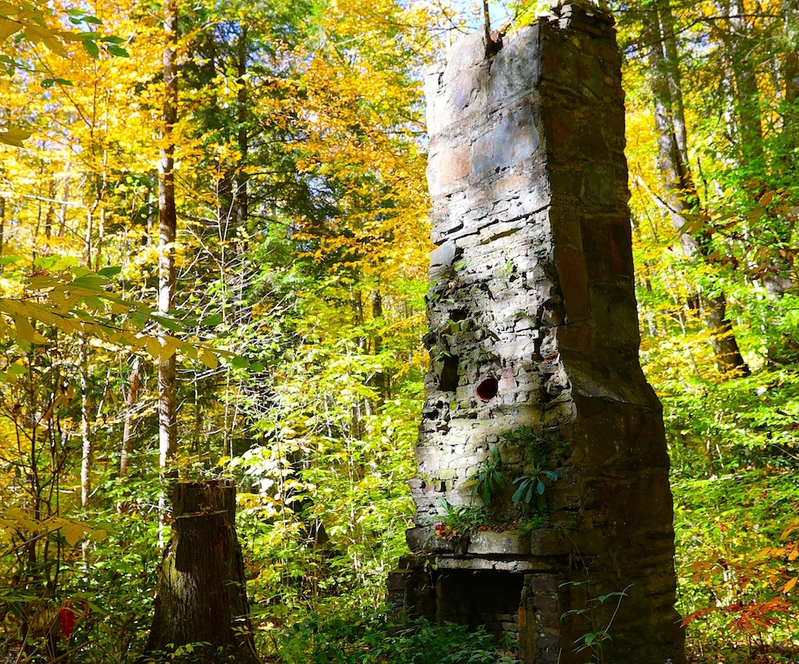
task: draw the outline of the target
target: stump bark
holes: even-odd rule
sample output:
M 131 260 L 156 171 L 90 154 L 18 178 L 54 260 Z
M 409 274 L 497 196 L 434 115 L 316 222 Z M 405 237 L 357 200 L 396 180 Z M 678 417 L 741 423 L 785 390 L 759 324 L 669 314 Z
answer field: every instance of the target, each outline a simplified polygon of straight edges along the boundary
M 255 649 L 249 621 L 242 553 L 235 530 L 235 485 L 229 480 L 175 483 L 171 490 L 173 524 L 172 538 L 164 553 L 155 602 L 155 613 L 146 649 L 148 661 L 186 661 L 208 663 L 262 664 Z M 186 656 L 169 658 L 180 647 Z

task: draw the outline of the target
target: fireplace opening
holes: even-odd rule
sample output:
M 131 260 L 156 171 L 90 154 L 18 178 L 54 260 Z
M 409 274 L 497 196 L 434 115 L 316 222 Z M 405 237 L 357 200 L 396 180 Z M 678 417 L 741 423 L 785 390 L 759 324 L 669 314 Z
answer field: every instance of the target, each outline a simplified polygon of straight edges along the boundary
M 494 571 L 448 570 L 443 572 L 437 581 L 438 613 L 436 617 L 439 622 L 451 622 L 468 625 L 470 629 L 475 629 L 480 625 L 484 625 L 487 632 L 498 638 L 507 634 L 518 635 L 519 629 L 518 618 L 524 582 L 524 574 Z
M 499 384 L 497 379 L 493 377 L 489 377 L 482 380 L 475 389 L 476 394 L 479 399 L 484 402 L 488 402 L 496 396 L 498 392 L 498 388 Z

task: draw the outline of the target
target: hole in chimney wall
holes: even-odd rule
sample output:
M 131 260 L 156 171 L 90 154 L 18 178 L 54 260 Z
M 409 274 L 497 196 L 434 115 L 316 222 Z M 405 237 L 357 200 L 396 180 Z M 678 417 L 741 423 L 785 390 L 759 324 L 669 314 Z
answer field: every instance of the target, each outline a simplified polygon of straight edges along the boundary
M 458 370 L 459 360 L 458 356 L 453 355 L 443 357 L 443 364 L 439 381 L 439 389 L 442 391 L 456 391 L 459 381 Z
M 494 376 L 485 378 L 476 386 L 475 391 L 477 396 L 480 401 L 487 402 L 494 398 L 497 394 L 499 385 L 498 381 Z

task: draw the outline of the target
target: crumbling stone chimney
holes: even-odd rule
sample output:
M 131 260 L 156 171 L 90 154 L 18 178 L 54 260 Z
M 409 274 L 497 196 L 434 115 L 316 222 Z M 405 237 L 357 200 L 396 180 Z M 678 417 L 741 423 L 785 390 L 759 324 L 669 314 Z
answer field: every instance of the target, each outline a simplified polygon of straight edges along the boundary
M 418 479 L 411 481 L 417 523 L 406 535 L 413 552 L 388 579 L 392 601 L 435 620 L 486 625 L 492 633 L 516 633 L 524 663 L 581 664 L 592 654 L 574 652 L 587 634 L 607 629 L 612 639 L 602 642 L 604 661 L 619 664 L 683 663 L 683 636 L 676 611 L 672 501 L 661 407 L 638 364 L 639 335 L 633 273 L 620 64 L 612 18 L 593 6 L 568 3 L 505 39 L 502 48 L 488 59 L 482 34 L 466 38 L 452 48 L 446 68 L 428 74 L 429 183 L 433 221 L 427 343 L 432 361 L 425 383 L 427 395 L 417 447 Z

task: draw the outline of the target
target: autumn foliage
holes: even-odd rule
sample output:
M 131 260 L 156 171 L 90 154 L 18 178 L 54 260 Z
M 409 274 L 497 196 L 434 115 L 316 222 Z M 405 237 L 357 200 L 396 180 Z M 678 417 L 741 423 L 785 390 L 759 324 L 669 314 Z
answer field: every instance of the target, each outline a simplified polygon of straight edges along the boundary
M 385 576 L 402 552 L 412 507 L 404 482 L 414 473 L 413 453 L 427 358 L 422 350 L 429 242 L 422 73 L 483 3 L 324 0 L 178 4 L 178 107 L 170 135 L 174 145 L 177 220 L 175 307 L 158 312 L 158 159 L 164 143 L 163 8 L 136 0 L 36 4 L 0 1 L 0 588 L 0 660 L 135 662 L 146 640 L 159 553 L 159 500 L 167 480 L 159 473 L 157 361 L 177 356 L 178 476 L 185 478 L 234 478 L 239 485 L 239 524 L 256 642 L 268 661 L 308 662 L 354 652 L 364 662 L 411 660 L 407 648 L 512 662 L 513 645 L 489 651 L 486 636 L 433 631 L 429 624 L 391 641 L 381 609 Z M 799 117 L 799 10 L 793 2 L 610 2 L 625 60 L 627 140 L 643 365 L 663 404 L 672 463 L 681 611 L 694 661 L 789 662 L 799 658 L 798 536 L 799 356 L 797 121 Z M 494 19 L 511 31 L 543 7 L 519 0 Z M 730 361 L 724 347 L 732 338 L 741 356 Z

